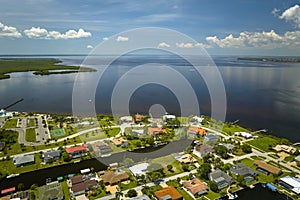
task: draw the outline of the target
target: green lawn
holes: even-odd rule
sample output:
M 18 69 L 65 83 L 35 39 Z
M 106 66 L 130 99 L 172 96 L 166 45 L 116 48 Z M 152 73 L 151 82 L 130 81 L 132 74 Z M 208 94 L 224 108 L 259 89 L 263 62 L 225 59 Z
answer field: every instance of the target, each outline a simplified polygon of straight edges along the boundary
M 29 118 L 29 122 L 28 126 L 31 127 L 35 126 L 35 120 L 33 118 Z
M 93 141 L 101 139 L 107 138 L 104 132 L 99 130 L 95 130 L 97 131 L 88 132 L 90 133 L 83 134 L 80 136 L 82 141 Z
M 3 129 L 16 128 L 17 126 L 17 118 L 14 118 L 7 120 L 3 127 L 2 126 Z
M 61 184 L 64 194 L 64 199 L 71 199 L 70 196 L 70 194 L 68 186 L 66 181 L 62 181 L 64 182 L 61 182 Z
M 25 138 L 27 142 L 36 142 L 36 133 L 34 128 L 28 128 L 30 129 L 26 129 L 26 137 Z
M 252 140 L 248 142 L 247 143 L 254 146 L 255 147 L 264 151 L 270 151 L 269 148 L 269 146 L 273 147 L 277 145 L 280 141 L 278 139 L 268 136 L 260 136 L 258 139 Z
M 229 134 L 230 135 L 232 135 L 236 132 L 248 132 L 250 131 L 245 128 L 241 127 L 237 125 L 231 125 L 227 123 L 226 122 L 223 126 L 222 132 L 223 131 Z

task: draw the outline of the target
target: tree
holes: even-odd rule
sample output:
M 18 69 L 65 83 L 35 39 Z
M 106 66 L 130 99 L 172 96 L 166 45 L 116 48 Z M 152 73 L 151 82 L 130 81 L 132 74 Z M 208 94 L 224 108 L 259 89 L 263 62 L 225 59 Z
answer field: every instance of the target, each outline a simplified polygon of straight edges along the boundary
M 209 183 L 210 188 L 213 192 L 218 193 L 219 192 L 218 185 L 216 183 L 212 182 Z
M 65 162 L 69 162 L 71 159 L 68 153 L 67 152 L 63 152 L 62 155 L 64 163 Z
M 252 150 L 251 146 L 247 144 L 243 144 L 241 147 L 242 151 L 245 153 L 251 153 L 252 151 Z
M 115 193 L 115 195 L 116 199 L 120 199 L 121 196 L 122 198 L 123 194 L 121 191 L 119 191 Z
M 127 196 L 131 198 L 134 197 L 138 196 L 137 195 L 137 191 L 135 189 L 131 189 L 127 192 Z
M 244 177 L 240 175 L 238 175 L 237 178 L 237 184 L 242 187 L 246 186 L 246 183 Z
M 167 167 L 168 171 L 173 172 L 173 166 L 169 164 L 168 166 L 167 164 Z
M 211 165 L 208 163 L 203 163 L 198 169 L 198 173 L 199 173 L 201 178 L 208 180 L 209 179 L 208 175 L 210 171 L 211 173 Z
M 215 150 L 217 154 L 221 156 L 222 158 L 227 159 L 229 157 L 227 148 L 225 146 L 221 145 L 218 145 L 214 147 Z
M 19 183 L 17 187 L 19 191 L 22 191 L 24 187 L 24 184 L 23 183 Z

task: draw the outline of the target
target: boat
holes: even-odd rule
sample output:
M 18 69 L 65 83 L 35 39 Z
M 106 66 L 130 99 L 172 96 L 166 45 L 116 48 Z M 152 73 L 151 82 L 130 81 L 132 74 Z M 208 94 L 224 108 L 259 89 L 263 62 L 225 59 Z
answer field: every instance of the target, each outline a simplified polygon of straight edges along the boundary
M 252 189 L 256 187 L 254 185 L 250 185 L 249 188 Z
M 106 154 L 104 155 L 100 156 L 102 157 L 110 157 L 112 155 L 110 154 Z
M 237 199 L 239 197 L 237 196 L 239 195 L 235 194 L 228 193 L 228 199 Z
M 6 177 L 7 178 L 12 178 L 20 175 L 18 174 L 12 174 Z

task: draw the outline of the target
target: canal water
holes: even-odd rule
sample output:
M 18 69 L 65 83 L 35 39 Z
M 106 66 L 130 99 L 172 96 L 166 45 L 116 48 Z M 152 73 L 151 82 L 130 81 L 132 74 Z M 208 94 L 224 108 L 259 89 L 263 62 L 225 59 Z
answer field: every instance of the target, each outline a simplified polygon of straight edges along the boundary
M 255 186 L 253 189 L 247 188 L 238 192 L 237 191 L 238 199 L 239 200 L 291 200 L 293 199 L 283 194 L 277 193 L 279 192 L 274 192 L 266 188 L 262 187 L 263 186 L 259 183 L 255 185 Z M 228 200 L 228 197 L 225 197 L 221 199 L 224 200 Z
M 172 142 L 166 145 L 155 147 L 150 147 L 130 152 L 126 151 L 114 154 L 108 157 L 95 158 L 87 160 L 82 161 L 78 163 L 71 163 L 39 170 L 34 171 L 21 174 L 19 176 L 7 179 L 0 180 L 0 190 L 12 187 L 17 187 L 19 183 L 24 183 L 24 189 L 28 189 L 31 185 L 36 184 L 39 186 L 46 184 L 46 179 L 51 178 L 52 181 L 56 181 L 57 177 L 61 176 L 65 176 L 69 174 L 76 174 L 80 172 L 80 170 L 88 168 L 94 168 L 94 171 L 99 171 L 107 169 L 107 166 L 112 163 L 121 162 L 127 158 L 131 158 L 134 162 L 147 161 L 147 160 L 169 155 L 176 152 L 181 152 L 185 150 L 187 146 L 191 144 L 191 140 L 181 140 Z

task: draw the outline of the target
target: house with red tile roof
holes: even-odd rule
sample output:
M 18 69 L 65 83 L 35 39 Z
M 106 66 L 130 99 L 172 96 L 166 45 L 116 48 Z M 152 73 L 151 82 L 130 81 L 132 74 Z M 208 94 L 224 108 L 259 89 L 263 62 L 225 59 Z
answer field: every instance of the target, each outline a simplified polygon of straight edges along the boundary
M 89 153 L 89 150 L 87 146 L 88 145 L 83 144 L 85 145 L 79 146 L 70 147 L 66 148 L 66 152 L 70 155 L 71 158 L 76 158 L 81 156 L 87 153 L 88 151 Z
M 168 187 L 162 189 L 155 192 L 154 193 L 158 200 L 183 200 L 183 198 L 181 194 L 172 186 L 168 186 Z
M 166 130 L 158 127 L 148 127 L 148 135 L 153 136 L 159 135 L 160 134 L 166 133 Z
M 208 192 L 208 188 L 207 184 L 201 181 L 197 178 L 194 178 L 188 181 L 183 181 L 182 184 L 185 188 L 195 196 L 199 196 Z

